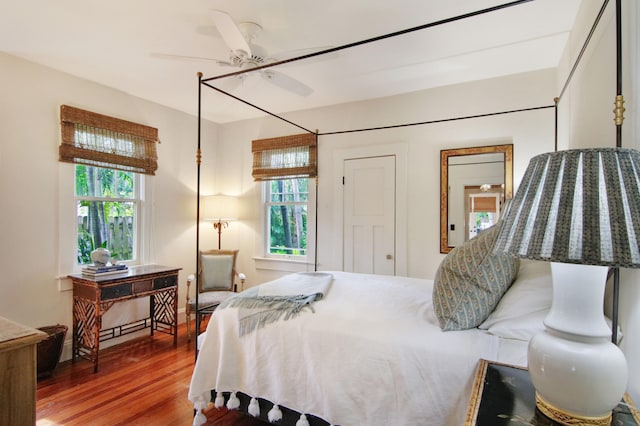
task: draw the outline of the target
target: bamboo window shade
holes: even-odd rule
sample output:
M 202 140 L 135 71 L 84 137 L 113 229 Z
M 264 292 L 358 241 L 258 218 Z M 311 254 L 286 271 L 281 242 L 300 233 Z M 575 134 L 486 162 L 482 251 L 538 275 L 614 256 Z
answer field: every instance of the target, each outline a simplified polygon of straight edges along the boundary
M 303 177 L 317 177 L 317 138 L 315 134 L 306 133 L 302 134 L 256 140 L 252 141 L 253 164 L 252 175 L 255 181 L 275 180 L 284 178 Z
M 473 212 L 483 212 L 496 213 L 496 204 L 497 198 L 494 196 L 477 196 L 473 197 L 470 197 L 471 208 L 470 211 Z
M 59 148 L 59 161 L 121 170 L 153 175 L 157 169 L 156 143 L 158 143 L 158 130 L 155 128 L 61 104 L 60 110 L 62 141 Z

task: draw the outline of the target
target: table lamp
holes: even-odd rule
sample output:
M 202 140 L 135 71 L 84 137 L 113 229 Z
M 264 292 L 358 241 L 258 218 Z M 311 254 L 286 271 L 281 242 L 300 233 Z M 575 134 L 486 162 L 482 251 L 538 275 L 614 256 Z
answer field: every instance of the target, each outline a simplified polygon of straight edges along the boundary
M 612 410 L 623 397 L 628 382 L 628 368 L 623 352 L 610 341 L 611 331 L 604 317 L 604 292 L 609 267 L 640 268 L 640 151 L 612 147 L 561 151 L 539 155 L 531 160 L 498 235 L 494 250 L 507 252 L 519 257 L 552 262 L 553 297 L 551 309 L 544 321 L 545 330 L 531 338 L 528 349 L 529 372 L 536 391 L 536 405 L 544 415 L 562 424 L 599 425 L 610 424 Z
M 237 220 L 238 206 L 238 198 L 229 195 L 217 194 L 205 198 L 203 205 L 203 216 L 205 221 L 213 223 L 214 229 L 216 229 L 218 233 L 218 249 L 221 249 L 221 237 L 222 229 L 228 227 L 230 221 Z

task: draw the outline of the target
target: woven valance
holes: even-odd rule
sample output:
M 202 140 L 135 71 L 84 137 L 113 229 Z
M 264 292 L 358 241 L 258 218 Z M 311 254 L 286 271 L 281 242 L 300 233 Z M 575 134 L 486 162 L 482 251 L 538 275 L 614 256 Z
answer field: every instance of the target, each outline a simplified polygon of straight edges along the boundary
M 60 110 L 61 122 L 62 142 L 59 148 L 59 160 L 65 162 L 76 163 L 153 175 L 157 169 L 156 143 L 158 142 L 158 130 L 155 128 L 95 113 L 66 105 L 62 105 Z
M 470 212 L 483 212 L 496 213 L 496 202 L 497 198 L 494 196 L 476 196 L 474 197 L 470 197 L 470 201 L 471 205 L 470 208 Z
M 317 139 L 315 134 L 306 133 L 300 134 L 252 141 L 253 165 L 252 175 L 255 181 L 259 181 L 298 177 L 317 177 Z

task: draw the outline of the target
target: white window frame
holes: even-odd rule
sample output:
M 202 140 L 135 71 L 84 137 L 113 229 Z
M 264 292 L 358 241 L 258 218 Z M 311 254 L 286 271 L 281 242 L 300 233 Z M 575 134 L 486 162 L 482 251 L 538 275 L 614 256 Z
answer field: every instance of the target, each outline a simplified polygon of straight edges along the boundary
M 75 195 L 75 164 L 59 162 L 59 178 L 58 182 L 59 194 L 58 214 L 59 220 L 58 247 L 58 272 L 57 279 L 59 291 L 68 291 L 72 290 L 71 280 L 66 277 L 70 274 L 81 273 L 81 267 L 77 261 L 77 199 Z M 138 213 L 136 231 L 136 259 L 127 263 L 131 265 L 146 264 L 150 258 L 151 234 L 150 230 L 152 220 L 151 209 L 147 207 L 152 205 L 152 191 L 148 175 L 137 173 Z
M 137 264 L 141 256 L 140 251 L 140 226 L 141 220 L 140 216 L 143 197 L 142 192 L 144 186 L 142 183 L 144 174 L 132 172 L 134 177 L 134 198 L 128 198 L 103 197 L 89 196 L 79 196 L 75 194 L 76 185 L 75 178 L 77 174 L 75 169 L 80 166 L 89 167 L 93 167 L 88 165 L 75 164 L 74 171 L 74 196 L 76 208 L 80 201 L 90 201 L 88 202 L 99 201 L 116 202 L 133 203 L 135 211 L 134 224 L 133 259 L 121 261 L 121 263 L 129 265 Z M 77 253 L 78 228 L 76 225 L 75 229 L 76 253 Z M 81 268 L 83 265 L 78 264 L 76 254 L 76 264 L 74 269 Z M 119 170 L 113 169 L 109 169 L 115 172 L 119 172 Z
M 270 198 L 270 191 L 269 186 L 271 181 L 262 181 L 262 231 L 261 235 L 262 243 L 262 256 L 253 258 L 256 262 L 256 268 L 289 272 L 314 271 L 315 259 L 316 223 L 316 203 L 317 191 L 316 178 L 308 178 L 308 187 L 307 214 L 307 242 L 306 255 L 273 254 L 269 253 L 269 235 L 270 231 L 269 210 L 271 205 Z

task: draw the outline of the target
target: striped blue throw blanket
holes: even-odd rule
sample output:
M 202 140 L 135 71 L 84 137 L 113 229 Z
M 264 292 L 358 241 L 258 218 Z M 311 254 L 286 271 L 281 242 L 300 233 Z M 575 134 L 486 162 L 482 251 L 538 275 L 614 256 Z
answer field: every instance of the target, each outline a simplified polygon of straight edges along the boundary
M 311 304 L 316 301 L 321 300 L 327 293 L 333 280 L 333 274 L 318 272 L 305 272 L 291 274 L 267 283 L 246 290 L 225 300 L 217 309 L 232 308 L 238 308 L 239 330 L 239 335 L 244 336 L 266 325 L 282 319 L 287 320 L 296 316 L 305 308 L 315 312 Z

